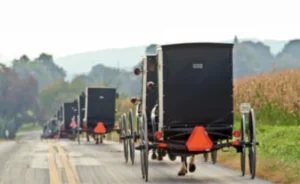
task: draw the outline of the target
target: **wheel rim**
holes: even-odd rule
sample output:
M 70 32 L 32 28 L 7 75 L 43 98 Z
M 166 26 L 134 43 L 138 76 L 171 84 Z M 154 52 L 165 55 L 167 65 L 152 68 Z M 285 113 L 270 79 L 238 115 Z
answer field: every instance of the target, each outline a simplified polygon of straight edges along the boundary
M 245 161 L 246 157 L 245 150 L 246 152 L 245 145 L 244 143 L 242 146 L 241 154 L 240 152 L 241 166 L 242 176 L 246 175 L 245 174 Z M 246 128 L 246 118 L 244 114 L 242 115 L 241 124 L 241 141 L 244 142 L 245 142 Z
M 255 129 L 256 131 L 255 122 L 255 116 L 254 111 L 252 108 L 249 115 L 249 141 L 251 144 L 251 146 L 249 148 L 249 168 L 252 180 L 253 179 L 255 178 L 256 166 L 256 134 Z
M 123 139 L 124 155 L 125 161 L 127 164 L 128 160 L 128 141 L 127 139 Z M 122 135 L 124 138 L 127 134 L 127 129 L 126 122 L 124 116 L 122 118 Z
M 148 179 L 148 155 L 149 151 L 148 146 L 148 132 L 147 119 L 146 114 L 147 113 L 143 112 L 143 123 L 142 123 L 144 130 L 143 128 L 143 132 L 144 136 L 143 134 L 145 148 L 144 151 L 144 159 L 145 175 L 145 180 L 147 183 Z
M 132 114 L 132 110 L 130 109 L 129 113 L 129 117 L 127 118 L 129 118 L 130 134 L 131 134 L 130 145 L 129 144 L 130 148 L 130 155 L 132 164 L 134 164 L 135 154 L 134 146 L 135 148 L 134 139 L 135 139 L 134 136 L 133 121 Z
M 144 149 L 141 149 L 140 152 L 140 161 L 141 169 L 142 177 L 143 179 L 145 178 L 145 174 L 144 159 Z M 139 127 L 140 131 L 140 144 L 144 143 L 143 142 L 143 135 L 142 126 Z M 137 119 L 139 119 L 139 122 L 142 122 L 142 118 L 141 117 Z
M 78 144 L 80 144 L 80 133 L 79 129 L 77 134 L 78 140 Z

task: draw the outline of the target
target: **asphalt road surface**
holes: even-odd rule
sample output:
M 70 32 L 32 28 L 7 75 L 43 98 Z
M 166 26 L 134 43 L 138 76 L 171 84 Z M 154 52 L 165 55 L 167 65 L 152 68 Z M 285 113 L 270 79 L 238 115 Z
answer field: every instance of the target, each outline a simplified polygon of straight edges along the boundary
M 23 134 L 23 138 L 19 141 L 15 142 L 4 142 L 0 143 L 0 184 L 80 184 L 137 184 L 146 183 L 142 180 L 139 159 L 139 152 L 135 151 L 136 155 L 135 164 L 125 163 L 121 144 L 104 140 L 103 144 L 96 145 L 94 141 L 88 142 L 82 139 L 81 145 L 69 140 L 40 140 L 40 132 L 30 132 L 32 133 Z M 179 160 L 172 162 L 166 157 L 163 162 L 149 160 L 149 179 L 148 183 L 164 183 L 169 184 L 178 183 L 182 184 L 186 183 L 191 184 L 195 183 L 210 184 L 224 184 L 251 183 L 266 184 L 271 183 L 259 179 L 251 180 L 249 176 L 241 177 L 241 173 L 219 166 L 218 164 L 214 165 L 209 162 L 205 163 L 200 159 L 196 160 L 197 170 L 193 173 L 189 173 L 185 176 L 176 176 L 181 164 Z

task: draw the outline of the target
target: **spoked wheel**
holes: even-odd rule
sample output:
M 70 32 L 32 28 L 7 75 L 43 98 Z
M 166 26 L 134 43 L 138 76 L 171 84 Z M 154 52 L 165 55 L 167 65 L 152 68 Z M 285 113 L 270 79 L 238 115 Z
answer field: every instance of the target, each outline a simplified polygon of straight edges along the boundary
M 132 164 L 134 164 L 135 156 L 135 137 L 133 125 L 133 116 L 132 109 L 130 109 L 128 118 L 129 120 L 129 127 L 131 138 L 129 140 L 130 156 Z
M 121 129 L 122 133 L 123 138 L 124 137 L 123 142 L 124 154 L 126 164 L 128 161 L 128 140 L 126 139 L 127 133 L 126 119 L 124 115 L 122 117 L 122 131 Z
M 217 150 L 213 151 L 212 150 L 211 155 L 212 163 L 215 164 L 216 164 L 217 156 Z
M 77 137 L 78 143 L 80 146 L 80 129 L 78 127 L 77 132 Z
M 148 144 L 148 135 L 147 118 L 145 113 L 143 111 L 143 115 L 141 119 L 142 119 L 141 124 L 141 132 L 140 130 L 141 137 L 140 135 L 141 144 L 144 145 L 144 149 L 141 150 L 141 168 L 144 180 L 147 182 L 148 180 L 148 151 L 149 153 Z
M 207 162 L 208 160 L 208 153 L 204 153 L 203 156 L 204 154 L 204 161 Z
M 254 179 L 256 174 L 256 129 L 255 116 L 254 111 L 252 108 L 249 115 L 249 123 L 248 125 L 249 129 L 249 133 L 248 138 L 249 136 L 249 143 L 252 145 L 249 148 L 249 166 L 251 177 L 251 179 Z
M 89 135 L 87 130 L 86 132 L 86 136 L 87 142 L 91 141 L 89 139 Z
M 121 140 L 122 132 L 122 119 L 120 116 L 119 121 L 119 126 L 118 124 L 119 128 L 119 143 L 122 143 L 122 138 Z
M 241 168 L 242 176 L 246 175 L 245 174 L 245 167 L 246 151 L 246 147 L 244 143 L 242 146 L 242 147 L 240 155 L 241 163 Z M 244 114 L 242 115 L 241 124 L 241 141 L 244 142 L 245 142 L 246 130 L 246 118 Z
M 140 159 L 141 169 L 142 177 L 144 180 L 145 176 L 145 168 L 143 162 L 144 164 L 144 149 L 141 149 L 140 152 Z M 140 134 L 140 140 L 139 144 L 141 145 L 143 141 L 142 142 L 143 132 L 141 131 L 142 129 L 141 125 L 139 128 L 141 130 L 138 132 L 142 132 Z M 137 120 L 140 122 L 142 122 L 142 117 L 138 117 Z

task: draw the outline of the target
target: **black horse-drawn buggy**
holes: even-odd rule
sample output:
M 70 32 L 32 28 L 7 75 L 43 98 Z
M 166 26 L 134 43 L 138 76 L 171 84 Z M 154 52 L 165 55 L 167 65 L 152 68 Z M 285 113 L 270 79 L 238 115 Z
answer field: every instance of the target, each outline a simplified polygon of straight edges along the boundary
M 143 179 L 148 182 L 148 155 L 150 149 L 164 149 L 169 155 L 181 157 L 182 165 L 178 175 L 185 175 L 188 170 L 193 173 L 196 169 L 195 162 L 195 155 L 210 153 L 224 148 L 231 147 L 236 148 L 236 151 L 241 154 L 241 166 L 242 174 L 245 175 L 245 156 L 246 148 L 248 148 L 249 163 L 251 178 L 255 178 L 256 156 L 256 144 L 257 146 L 255 131 L 255 117 L 253 109 L 248 109 L 249 113 L 249 121 L 246 125 L 246 115 L 242 114 L 241 126 L 240 130 L 233 131 L 234 118 L 233 99 L 233 75 L 232 52 L 233 44 L 217 43 L 189 43 L 185 44 L 176 44 L 160 46 L 157 50 L 157 82 L 147 80 L 147 88 L 158 92 L 157 104 L 153 106 L 149 120 L 149 109 L 145 108 L 141 108 L 142 112 L 140 119 L 140 144 L 135 148 L 141 152 L 141 167 Z M 155 132 L 151 140 L 148 135 L 153 132 Z M 191 157 L 189 165 L 187 163 L 187 157 Z M 148 71 L 136 70 L 136 73 Z M 150 121 L 153 126 L 148 126 Z
M 85 112 L 83 121 L 85 125 L 83 125 L 83 130 L 87 135 L 87 141 L 89 141 L 89 135 L 92 135 L 96 141 L 96 144 L 103 143 L 103 139 L 105 134 L 112 132 L 116 130 L 115 123 L 115 115 L 116 99 L 118 95 L 115 88 L 95 87 L 87 87 L 85 94 L 85 108 L 84 112 Z
M 52 118 L 43 125 L 43 132 L 41 136 L 41 139 L 53 138 L 59 134 L 59 128 L 56 118 L 56 113 Z
M 85 107 L 85 95 L 83 91 L 81 94 L 82 95 L 79 95 L 77 103 L 78 107 L 77 110 L 78 108 L 77 118 L 78 122 L 77 120 L 77 136 L 78 144 L 80 144 L 80 136 L 84 130 L 86 130 L 84 126 L 83 119 L 84 121 Z M 87 137 L 88 139 L 88 136 Z
M 123 140 L 125 161 L 128 162 L 128 146 L 130 151 L 130 157 L 132 164 L 134 164 L 135 154 L 134 149 L 135 151 L 135 144 L 140 137 L 140 133 L 139 131 L 141 112 L 145 110 L 147 118 L 148 134 L 148 140 L 154 142 L 155 142 L 155 132 L 157 131 L 158 127 L 157 121 L 152 122 L 151 117 L 151 112 L 153 108 L 155 109 L 158 96 L 158 89 L 150 89 L 146 87 L 147 82 L 157 83 L 157 55 L 148 55 L 143 57 L 142 64 L 142 72 L 143 70 L 142 81 L 141 98 L 135 97 L 131 99 L 131 103 L 135 104 L 136 114 L 134 119 L 132 110 L 131 108 L 128 114 L 128 124 L 127 121 L 126 114 L 123 115 L 120 120 L 120 134 L 122 142 Z M 165 149 L 157 149 L 153 148 L 152 156 L 150 157 L 154 160 L 157 159 L 161 161 L 166 154 Z M 139 75 L 141 71 L 137 69 L 133 72 L 137 75 Z M 175 156 L 169 155 L 171 160 L 175 160 Z M 135 128 L 134 123 L 137 126 Z
M 62 129 L 62 134 L 64 137 L 66 136 L 72 139 L 74 139 L 76 134 L 76 126 L 72 127 L 72 123 L 75 121 L 76 123 L 77 109 L 77 104 L 74 100 L 74 102 L 67 102 L 63 103 L 62 108 L 62 126 L 61 131 Z

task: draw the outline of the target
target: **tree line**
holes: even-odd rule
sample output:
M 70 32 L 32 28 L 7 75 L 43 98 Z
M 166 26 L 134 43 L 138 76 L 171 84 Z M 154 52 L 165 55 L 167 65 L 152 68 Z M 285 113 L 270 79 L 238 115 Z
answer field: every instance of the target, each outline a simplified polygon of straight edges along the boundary
M 12 67 L 8 67 L 0 63 L 0 138 L 4 136 L 4 132 L 7 128 L 11 132 L 9 136 L 14 137 L 17 130 L 21 127 L 23 123 L 36 123 L 43 124 L 55 114 L 55 110 L 64 102 L 68 101 L 72 101 L 84 90 L 86 86 L 99 85 L 103 86 L 116 87 L 122 99 L 140 94 L 141 84 L 141 76 L 135 76 L 132 71 L 128 71 L 117 68 L 107 67 L 101 64 L 95 65 L 87 75 L 81 75 L 77 76 L 70 82 L 65 81 L 66 73 L 64 69 L 56 65 L 53 60 L 53 56 L 42 52 L 39 57 L 32 59 L 25 55 L 12 61 Z M 278 70 L 300 67 L 300 55 L 298 51 L 300 50 L 300 40 L 293 40 L 287 43 L 283 50 L 276 56 L 272 55 L 269 47 L 260 42 L 254 42 L 248 41 L 240 42 L 235 37 L 233 54 L 234 62 L 234 77 L 238 78 L 249 75 L 253 75 L 264 72 L 271 72 L 275 68 Z M 151 44 L 145 49 L 145 54 L 155 54 L 157 44 Z M 136 67 L 141 66 L 141 61 L 137 61 Z

